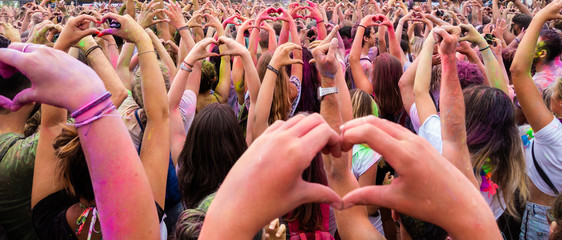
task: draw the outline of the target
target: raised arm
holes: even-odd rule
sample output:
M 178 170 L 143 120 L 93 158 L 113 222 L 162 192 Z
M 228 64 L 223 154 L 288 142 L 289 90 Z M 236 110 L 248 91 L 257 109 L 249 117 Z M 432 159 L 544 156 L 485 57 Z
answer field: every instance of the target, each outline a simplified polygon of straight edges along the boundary
M 489 86 L 497 88 L 503 91 L 507 94 L 509 94 L 508 92 L 507 83 L 508 81 L 501 70 L 501 67 L 492 50 L 486 41 L 478 32 L 472 25 L 461 24 L 460 26 L 462 30 L 468 32 L 467 35 L 459 39 L 461 41 L 468 41 L 477 44 L 482 54 L 483 61 L 486 68 L 486 74 L 489 84 Z
M 246 135 L 246 140 L 249 146 L 253 139 L 253 127 L 255 119 L 255 112 L 260 85 L 260 81 L 259 76 L 249 52 L 243 45 L 229 38 L 225 37 L 219 38 L 219 43 L 225 45 L 229 50 L 221 54 L 228 55 L 237 56 L 243 65 L 245 72 L 244 77 L 244 81 L 247 86 L 250 98 L 250 106 L 248 116 Z
M 359 206 L 340 211 L 335 211 L 336 222 L 340 236 L 344 239 L 384 239 L 369 221 L 367 210 L 364 206 Z M 349 161 L 351 154 L 347 152 L 338 157 L 328 154 L 323 154 L 324 166 L 330 187 L 337 193 L 342 196 L 359 187 L 358 183 L 348 167 Z M 325 88 L 337 86 L 334 76 L 338 77 L 337 73 L 340 67 L 335 55 L 337 50 L 337 40 L 333 39 L 331 43 L 326 44 L 319 46 L 313 50 L 314 57 L 320 72 L 321 78 L 321 86 Z M 340 134 L 340 127 L 343 123 L 339 98 L 337 93 L 324 96 L 321 103 L 320 113 L 333 130 Z
M 449 160 L 454 165 L 468 178 L 471 183 L 477 186 L 478 184 L 473 170 L 467 143 L 465 116 L 465 108 L 464 99 L 457 73 L 455 53 L 456 55 L 457 38 L 456 33 L 460 33 L 460 28 L 449 26 L 447 30 L 440 28 L 434 29 L 434 34 L 438 35 L 440 39 L 438 51 L 441 57 L 442 67 L 441 87 L 440 96 L 441 120 L 441 134 L 443 142 L 443 156 Z M 451 35 L 447 31 L 452 33 Z
M 432 59 L 433 49 L 436 42 L 434 36 L 433 31 L 425 40 L 421 51 L 417 57 L 418 61 L 417 71 L 415 71 L 415 80 L 413 88 L 413 91 L 420 124 L 422 124 L 432 115 L 438 114 L 436 108 L 430 94 L 430 86 L 432 70 Z
M 363 40 L 364 33 L 366 28 L 368 27 L 370 28 L 374 23 L 373 19 L 376 15 L 368 15 L 363 18 L 357 30 L 352 44 L 351 51 L 349 55 L 349 61 L 353 78 L 355 83 L 358 88 L 370 94 L 374 93 L 373 92 L 373 86 L 368 79 L 360 64 L 361 52 Z
M 301 49 L 300 46 L 293 43 L 285 43 L 277 48 L 269 64 L 277 73 L 268 68 L 262 82 L 259 92 L 256 105 L 255 114 L 255 123 L 252 131 L 254 140 L 260 136 L 266 129 L 269 125 L 269 118 L 273 97 L 275 84 L 279 77 L 280 78 L 285 81 L 287 81 L 276 74 L 283 74 L 281 71 L 284 66 L 301 62 L 303 60 L 292 59 L 288 56 L 290 52 L 296 49 Z
M 534 59 L 535 49 L 541 29 L 545 22 L 549 20 L 562 18 L 562 16 L 559 12 L 562 7 L 562 0 L 555 0 L 537 13 L 531 22 L 517 50 L 510 69 L 515 92 L 520 103 L 522 109 L 528 121 L 535 132 L 539 131 L 553 120 L 553 115 L 544 104 L 542 100 L 541 94 L 538 90 L 531 76 L 532 59 Z
M 109 239 L 133 239 L 148 238 L 155 239 L 159 237 L 158 218 L 150 185 L 126 127 L 121 119 L 113 116 L 118 115 L 116 111 L 109 108 L 107 112 L 101 114 L 102 118 L 96 120 L 92 119 L 98 111 L 102 110 L 112 102 L 107 100 L 76 117 L 76 123 L 85 123 L 91 121 L 84 127 L 77 127 L 80 141 L 87 163 L 99 213 L 101 226 L 103 230 L 103 237 Z M 92 104 L 97 99 L 107 93 L 102 82 L 93 70 L 65 53 L 51 49 L 27 45 L 25 54 L 21 51 L 26 44 L 14 44 L 8 49 L 0 49 L 0 62 L 7 64 L 17 69 L 29 78 L 33 86 L 28 90 L 22 92 L 15 97 L 9 108 L 16 110 L 23 105 L 33 102 L 39 102 L 64 108 L 71 112 Z M 58 68 L 52 68 L 53 64 L 57 64 Z M 139 207 L 145 211 L 138 211 Z M 119 212 L 128 214 L 114 214 Z M 37 64 L 28 64 L 33 61 Z M 48 145 L 52 142 L 44 142 Z

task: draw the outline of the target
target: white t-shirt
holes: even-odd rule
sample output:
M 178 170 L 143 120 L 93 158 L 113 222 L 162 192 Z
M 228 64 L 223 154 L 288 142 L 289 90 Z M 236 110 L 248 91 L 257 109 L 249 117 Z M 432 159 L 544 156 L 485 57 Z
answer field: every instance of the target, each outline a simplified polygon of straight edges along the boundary
M 549 186 L 542 179 L 537 171 L 533 162 L 532 149 L 533 141 L 534 143 L 534 150 L 536 159 L 538 163 L 559 192 L 562 191 L 562 123 L 557 119 L 553 117 L 553 121 L 539 131 L 535 133 L 530 145 L 524 147 L 527 170 L 527 174 L 538 189 L 544 193 L 554 197 L 556 196 Z
M 135 149 L 138 149 L 140 144 L 142 140 L 143 135 L 141 127 L 135 115 L 135 111 L 141 108 L 136 102 L 130 93 L 117 110 L 122 117 L 125 124 L 129 132 L 135 146 Z M 179 108 L 182 118 L 186 132 L 187 133 L 192 122 L 195 114 L 196 102 L 196 96 L 194 92 L 190 90 L 187 90 L 183 93 Z M 140 110 L 138 113 L 140 118 L 140 112 L 144 110 Z
M 352 171 L 357 181 L 361 175 L 362 175 L 369 169 L 379 161 L 382 156 L 370 148 L 364 145 L 360 144 L 353 145 L 352 170 Z M 380 212 L 376 217 L 369 216 L 369 219 L 372 225 L 384 236 L 384 232 L 381 219 Z
M 432 115 L 427 118 L 425 122 L 420 126 L 418 135 L 422 137 L 428 141 L 431 145 L 441 153 L 443 144 L 441 133 L 441 126 L 440 117 L 436 115 Z M 480 192 L 490 207 L 496 219 L 497 219 L 502 215 L 505 210 L 505 203 L 502 195 L 498 194 L 497 198 L 491 195 L 489 196 L 488 192 Z

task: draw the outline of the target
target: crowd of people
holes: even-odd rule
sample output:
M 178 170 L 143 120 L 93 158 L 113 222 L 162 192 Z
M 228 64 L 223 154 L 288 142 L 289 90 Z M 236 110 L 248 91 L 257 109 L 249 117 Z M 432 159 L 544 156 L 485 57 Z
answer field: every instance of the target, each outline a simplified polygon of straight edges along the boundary
M 562 240 L 562 102 L 562 0 L 525 1 L 519 0 L 452 0 L 424 1 L 386 0 L 334 0 L 277 2 L 220 0 L 128 0 L 81 5 L 74 2 L 43 2 L 1 6 L 0 12 L 0 239 L 220 239 L 319 240 L 346 239 L 499 239 Z

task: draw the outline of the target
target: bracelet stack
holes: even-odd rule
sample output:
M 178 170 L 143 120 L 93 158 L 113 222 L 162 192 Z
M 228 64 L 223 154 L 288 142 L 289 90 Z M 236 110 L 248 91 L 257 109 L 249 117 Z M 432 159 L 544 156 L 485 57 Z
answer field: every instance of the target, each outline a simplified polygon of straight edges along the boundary
M 97 45 L 90 47 L 87 51 L 86 49 L 85 55 L 86 59 L 88 57 L 90 53 L 94 51 L 94 50 L 98 48 L 101 49 L 101 46 Z
M 76 120 L 80 118 L 85 120 L 78 121 L 71 125 L 77 128 L 81 128 L 82 127 L 90 124 L 97 120 L 109 115 L 108 114 L 112 111 L 116 109 L 115 105 L 113 103 L 110 99 L 111 95 L 108 91 L 106 93 L 95 99 L 72 113 L 70 116 Z M 97 109 L 97 111 L 93 113 L 93 109 Z M 101 105 L 105 105 L 101 108 L 99 106 Z

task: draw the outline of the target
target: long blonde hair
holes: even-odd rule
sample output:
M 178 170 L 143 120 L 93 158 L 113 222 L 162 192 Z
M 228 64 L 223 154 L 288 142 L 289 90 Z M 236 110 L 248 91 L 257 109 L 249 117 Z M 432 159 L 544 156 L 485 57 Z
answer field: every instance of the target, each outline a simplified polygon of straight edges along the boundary
M 498 193 L 493 197 L 497 200 L 498 196 L 501 194 L 506 204 L 506 209 L 509 214 L 518 218 L 515 202 L 515 197 L 519 197 L 520 202 L 525 202 L 529 197 L 529 191 L 527 183 L 526 170 L 526 166 L 523 153 L 521 146 L 522 142 L 515 120 L 513 104 L 507 95 L 502 91 L 495 88 L 484 86 L 476 86 L 464 89 L 464 99 L 466 107 L 466 120 L 467 142 L 477 180 L 481 180 L 480 174 L 483 166 L 489 162 L 491 169 L 491 180 L 498 185 Z M 519 196 L 514 196 L 515 190 L 519 190 Z

